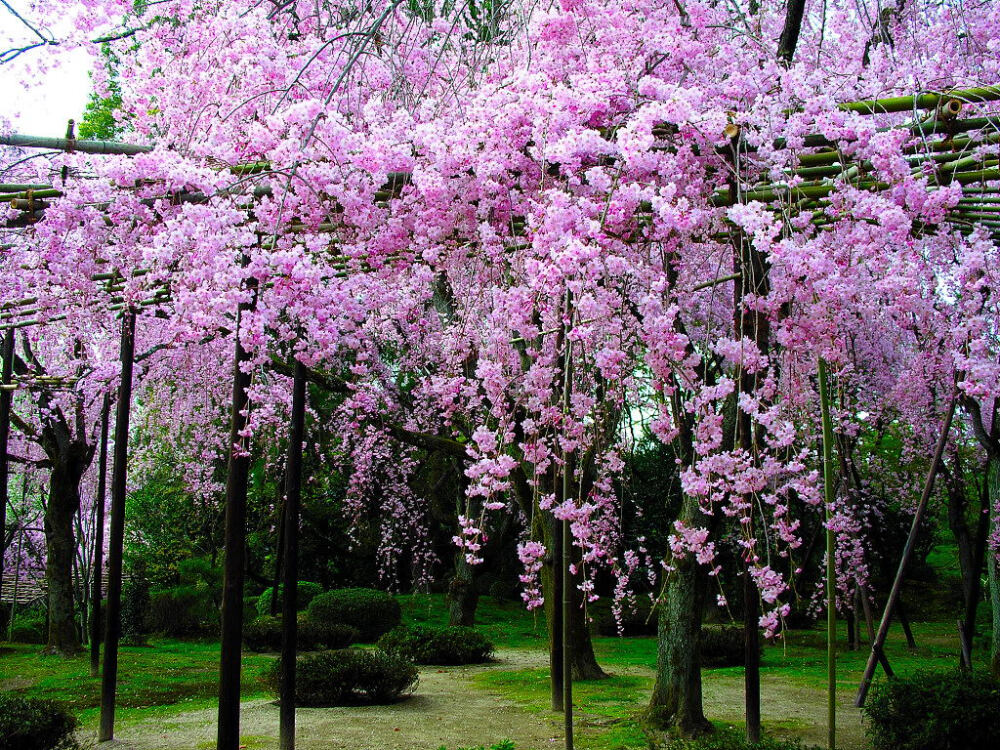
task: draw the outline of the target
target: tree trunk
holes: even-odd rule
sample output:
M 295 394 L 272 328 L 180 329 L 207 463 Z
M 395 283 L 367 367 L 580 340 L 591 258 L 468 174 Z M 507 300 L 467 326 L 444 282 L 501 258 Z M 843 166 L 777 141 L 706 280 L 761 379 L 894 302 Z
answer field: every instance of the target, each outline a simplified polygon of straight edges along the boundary
M 479 595 L 476 583 L 476 569 L 466 561 L 465 552 L 460 550 L 456 555 L 455 573 L 449 584 L 448 592 L 449 616 L 449 626 L 473 626 L 475 622 L 475 615 L 478 603 Z
M 46 509 L 44 523 L 47 549 L 46 578 L 48 587 L 49 617 L 48 641 L 44 653 L 53 654 L 73 654 L 80 650 L 80 640 L 74 617 L 73 563 L 76 549 L 73 520 L 80 507 L 79 484 L 86 462 L 69 456 L 52 469 L 50 492 Z
M 656 678 L 647 716 L 649 726 L 659 730 L 673 730 L 685 737 L 696 737 L 711 732 L 711 725 L 703 713 L 700 653 L 701 624 L 707 587 L 707 571 L 690 556 L 677 562 L 677 569 L 669 574 L 666 582 L 664 596 L 659 604 L 657 661 Z
M 561 600 L 562 588 L 561 541 L 560 526 L 551 513 L 537 513 L 534 528 L 536 536 L 540 534 L 547 551 L 541 574 L 541 580 L 548 635 L 552 681 L 553 710 L 562 710 L 562 685 L 561 674 L 563 653 L 561 632 L 562 624 Z M 570 660 L 573 680 L 585 680 L 602 679 L 608 676 L 598 664 L 595 656 L 580 589 L 574 586 L 573 598 L 570 651 L 564 656 Z

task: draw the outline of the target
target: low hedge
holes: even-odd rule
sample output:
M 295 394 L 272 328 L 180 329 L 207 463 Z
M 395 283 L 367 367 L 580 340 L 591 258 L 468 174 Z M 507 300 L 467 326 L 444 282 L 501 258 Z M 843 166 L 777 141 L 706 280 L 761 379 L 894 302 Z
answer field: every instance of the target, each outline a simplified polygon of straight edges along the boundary
M 731 626 L 710 626 L 702 627 L 701 634 L 701 663 L 703 667 L 720 667 L 745 666 L 745 640 L 744 631 L 741 627 Z M 762 652 L 762 645 L 757 648 Z
M 316 596 L 310 603 L 307 609 L 308 619 L 317 623 L 340 623 L 353 626 L 360 632 L 360 640 L 367 643 L 374 642 L 383 635 L 399 625 L 401 621 L 401 612 L 399 603 L 392 595 L 379 590 L 363 588 L 336 589 Z
M 340 649 L 297 656 L 296 679 L 296 706 L 326 706 L 392 703 L 406 696 L 415 686 L 418 680 L 418 669 L 406 659 L 379 651 L 368 651 L 356 649 Z M 265 669 L 265 680 L 277 694 L 280 674 L 280 658 Z
M 77 721 L 74 715 L 54 701 L 44 699 L 30 698 L 9 694 L 0 694 L 0 750 L 70 750 L 78 747 L 75 737 Z
M 351 626 L 337 623 L 314 623 L 300 613 L 298 620 L 296 643 L 298 652 L 315 650 L 319 648 L 339 649 L 345 648 L 358 640 L 359 634 L 357 629 Z M 282 619 L 278 617 L 263 616 L 245 624 L 243 636 L 245 646 L 252 651 L 280 651 L 282 638 Z
M 438 665 L 457 665 L 483 663 L 491 660 L 495 645 L 480 632 L 470 627 L 448 627 L 414 626 L 396 628 L 382 636 L 378 642 L 378 647 L 387 653 L 398 655 L 419 664 Z
M 174 637 L 186 637 L 212 635 L 218 635 L 220 624 L 220 612 L 213 600 L 209 589 L 202 585 L 186 585 L 151 591 L 148 612 L 148 624 L 151 631 Z
M 958 670 L 945 672 L 924 670 L 905 677 L 898 677 L 874 684 L 864 708 L 866 731 L 875 750 L 959 750 L 1000 746 L 1000 683 L 986 673 L 966 673 Z
M 322 586 L 316 583 L 305 581 L 298 581 L 296 589 L 296 611 L 304 611 L 315 597 L 323 592 Z M 257 613 L 262 616 L 270 616 L 273 593 L 273 587 L 268 587 L 261 594 L 257 600 Z M 278 586 L 277 614 L 281 614 L 283 604 L 282 587 Z

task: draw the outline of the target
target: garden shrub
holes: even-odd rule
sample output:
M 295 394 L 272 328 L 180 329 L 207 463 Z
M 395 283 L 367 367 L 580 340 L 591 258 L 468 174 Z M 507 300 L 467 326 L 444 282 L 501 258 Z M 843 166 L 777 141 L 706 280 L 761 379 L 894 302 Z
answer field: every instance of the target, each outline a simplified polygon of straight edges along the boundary
M 296 611 L 304 611 L 315 597 L 323 592 L 322 586 L 316 583 L 305 581 L 298 581 L 296 591 Z M 269 587 L 262 592 L 257 601 L 257 613 L 262 616 L 271 614 L 271 604 L 273 593 L 273 588 Z M 281 614 L 283 603 L 282 586 L 278 586 L 278 592 L 277 612 Z
M 321 647 L 332 649 L 342 649 L 357 641 L 359 634 L 357 629 L 351 626 L 338 623 L 315 623 L 300 613 L 298 618 L 297 637 L 297 652 L 311 651 Z M 248 649 L 255 651 L 280 651 L 282 638 L 282 618 L 278 617 L 262 616 L 244 625 L 244 643 Z
M 148 621 L 150 605 L 150 591 L 149 582 L 142 578 L 129 578 L 123 582 L 121 594 L 121 640 L 124 645 L 138 646 L 145 645 L 148 632 Z
M 78 747 L 74 734 L 77 724 L 75 716 L 55 702 L 50 700 L 24 697 L 7 693 L 0 695 L 0 750 L 69 750 Z
M 153 591 L 150 598 L 149 615 L 149 626 L 151 630 L 172 637 L 186 637 L 218 634 L 220 614 L 207 587 L 201 586 L 187 585 Z
M 399 625 L 401 620 L 401 613 L 399 603 L 392 595 L 379 590 L 363 588 L 350 588 L 329 591 L 315 597 L 310 603 L 307 609 L 309 620 L 318 623 L 340 623 L 350 625 L 359 629 L 361 642 L 374 642 L 381 636 Z
M 874 685 L 864 708 L 867 732 L 875 750 L 955 750 L 969 748 L 1000 747 L 1000 683 L 985 673 L 946 672 L 925 670 L 906 677 L 898 677 Z
M 394 702 L 412 690 L 418 679 L 418 672 L 415 666 L 405 659 L 379 651 L 367 651 L 356 649 L 340 649 L 297 656 L 296 681 L 296 706 L 321 706 L 352 705 L 361 703 L 382 704 Z M 279 690 L 280 658 L 266 669 L 265 679 L 274 691 Z
M 480 632 L 470 627 L 413 626 L 396 628 L 379 639 L 378 646 L 387 653 L 398 655 L 419 664 L 454 665 L 482 663 L 491 660 L 494 648 L 493 643 Z
M 704 626 L 701 632 L 701 663 L 703 667 L 720 667 L 743 666 L 745 662 L 745 646 L 744 631 L 741 627 L 727 626 Z
M 15 611 L 13 622 L 10 632 L 10 641 L 15 642 L 33 644 L 43 644 L 47 642 L 47 620 L 45 610 L 39 607 L 35 607 L 21 611 Z

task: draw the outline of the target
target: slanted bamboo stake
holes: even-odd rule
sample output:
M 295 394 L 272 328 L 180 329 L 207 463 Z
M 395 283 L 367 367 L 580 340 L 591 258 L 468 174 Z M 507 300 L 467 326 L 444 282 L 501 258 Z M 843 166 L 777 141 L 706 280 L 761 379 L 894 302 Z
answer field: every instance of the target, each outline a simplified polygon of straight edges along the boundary
M 902 96 L 842 103 L 838 105 L 838 109 L 868 115 L 891 113 L 909 112 L 915 109 L 933 109 L 951 100 L 957 100 L 961 102 L 983 102 L 1000 100 L 1000 86 L 989 86 L 944 92 L 928 93 L 911 96 Z
M 957 388 L 953 393 L 943 422 L 938 442 L 925 481 L 922 495 L 915 511 L 910 531 L 901 556 L 896 576 L 886 602 L 879 628 L 866 667 L 855 702 L 856 707 L 863 707 L 872 680 L 878 659 L 878 652 L 883 648 L 888 632 L 893 612 L 897 606 L 906 569 L 913 551 L 921 522 L 931 495 L 936 477 L 947 442 L 958 399 Z

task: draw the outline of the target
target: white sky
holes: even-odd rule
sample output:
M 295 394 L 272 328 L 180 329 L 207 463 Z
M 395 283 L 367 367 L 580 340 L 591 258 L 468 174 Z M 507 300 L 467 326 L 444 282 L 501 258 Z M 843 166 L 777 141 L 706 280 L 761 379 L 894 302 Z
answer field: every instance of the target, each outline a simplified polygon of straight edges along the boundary
M 27 52 L 10 63 L 0 65 L 0 117 L 11 121 L 15 132 L 39 136 L 62 137 L 66 130 L 66 122 L 70 117 L 80 121 L 91 90 L 89 55 L 82 50 L 67 50 L 54 47 L 42 47 Z M 0 52 L 35 41 L 37 37 L 10 13 L 7 8 L 0 4 Z M 33 24 L 39 19 L 32 17 L 28 0 L 4 0 Z M 31 82 L 30 89 L 24 84 L 26 80 Z

